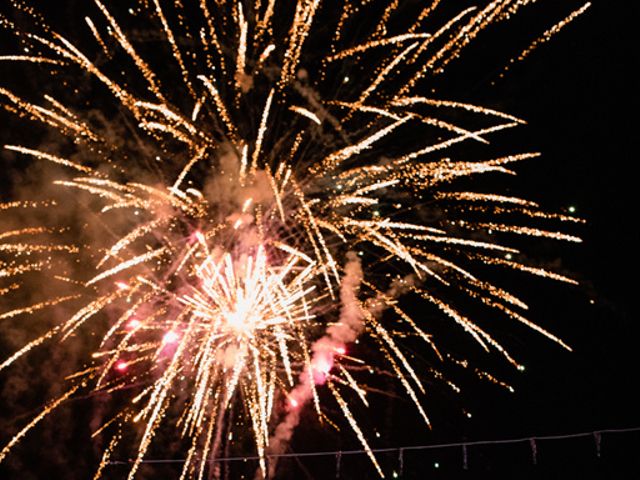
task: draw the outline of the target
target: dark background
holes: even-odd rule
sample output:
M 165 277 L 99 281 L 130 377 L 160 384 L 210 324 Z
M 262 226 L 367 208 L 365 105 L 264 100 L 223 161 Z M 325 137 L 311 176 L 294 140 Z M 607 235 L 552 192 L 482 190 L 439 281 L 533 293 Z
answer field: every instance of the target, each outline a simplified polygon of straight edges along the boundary
M 584 15 L 500 78 L 502 67 L 534 37 L 570 11 L 555 2 L 537 18 L 516 19 L 508 29 L 498 30 L 464 55 L 435 86 L 438 94 L 511 113 L 529 122 L 501 144 L 543 152 L 542 158 L 518 167 L 519 178 L 509 185 L 510 192 L 540 201 L 550 210 L 565 211 L 572 205 L 588 224 L 575 230 L 584 240 L 584 244 L 553 248 L 541 241 L 538 254 L 543 258 L 561 257 L 560 270 L 580 280 L 580 287 L 566 287 L 533 281 L 516 287 L 533 306 L 532 319 L 541 320 L 575 349 L 571 354 L 525 330 L 513 329 L 512 348 L 527 367 L 525 372 L 507 377 L 516 393 L 479 382 L 467 384 L 459 397 L 440 390 L 428 396 L 427 407 L 435 425 L 428 432 L 405 400 L 382 398 L 370 414 L 381 436 L 371 441 L 378 448 L 588 432 L 609 428 L 640 427 L 640 395 L 637 388 L 637 343 L 640 332 L 634 307 L 637 293 L 637 180 L 636 175 L 637 77 L 630 69 L 639 64 L 631 25 L 639 12 L 635 2 L 599 1 Z M 461 447 L 404 453 L 404 478 L 611 478 L 638 478 L 640 433 L 603 434 L 599 459 L 593 437 L 538 442 L 538 463 L 534 466 L 529 443 L 468 447 L 468 470 L 463 470 Z M 55 423 L 73 418 L 78 422 L 89 415 L 85 406 L 51 420 L 44 437 L 37 428 L 13 454 L 19 458 L 0 468 L 0 478 L 91 478 L 92 450 L 86 446 L 86 428 L 75 426 L 70 433 L 56 438 Z M 359 448 L 351 434 L 343 436 L 319 428 L 311 413 L 294 438 L 291 451 L 302 452 Z M 284 461 L 283 478 L 335 478 L 335 456 Z M 375 478 L 368 461 L 362 456 L 342 456 L 340 478 Z M 23 136 L 8 115 L 0 113 L 0 141 L 14 143 Z M 62 19 L 71 14 L 77 2 L 69 1 L 40 9 Z M 23 424 L 26 418 L 4 408 L 0 413 L 2 425 Z M 399 471 L 397 452 L 380 457 L 386 472 Z M 43 450 L 62 442 L 66 457 L 55 460 Z M 125 470 L 112 466 L 104 478 L 123 478 Z M 169 469 L 157 468 L 152 478 L 170 478 Z M 6 386 L 12 372 L 1 372 L 0 391 Z M 8 439 L 0 432 L 2 445 Z

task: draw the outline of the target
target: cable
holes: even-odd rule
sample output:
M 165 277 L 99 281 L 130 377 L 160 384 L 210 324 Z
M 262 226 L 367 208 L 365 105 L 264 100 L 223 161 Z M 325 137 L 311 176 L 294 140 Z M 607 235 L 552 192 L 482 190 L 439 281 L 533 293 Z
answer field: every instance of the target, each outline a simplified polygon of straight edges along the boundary
M 426 445 L 415 445 L 399 447 L 376 448 L 370 450 L 374 453 L 404 452 L 414 450 L 424 450 L 457 447 L 465 447 L 483 445 L 508 444 L 546 440 L 556 440 L 569 439 L 592 436 L 596 437 L 606 433 L 624 433 L 640 431 L 640 427 L 629 427 L 631 428 L 608 429 L 559 435 L 531 436 L 512 439 L 486 440 Z M 363 449 L 356 450 L 307 452 L 275 454 L 266 454 L 265 458 L 285 458 L 331 456 L 355 455 L 368 453 Z M 222 457 L 211 459 L 209 463 L 257 460 L 261 457 L 255 455 Z M 150 459 L 141 461 L 146 464 L 169 464 L 184 463 L 186 459 Z M 109 462 L 109 465 L 125 465 L 131 463 L 135 460 L 115 460 Z

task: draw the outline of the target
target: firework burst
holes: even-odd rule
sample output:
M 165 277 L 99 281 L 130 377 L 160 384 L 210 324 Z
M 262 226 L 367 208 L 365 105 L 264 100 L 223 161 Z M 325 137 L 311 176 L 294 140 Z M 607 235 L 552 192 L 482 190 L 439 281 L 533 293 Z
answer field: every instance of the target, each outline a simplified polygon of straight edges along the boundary
M 454 187 L 458 180 L 489 173 L 512 174 L 512 164 L 538 156 L 534 153 L 516 153 L 474 161 L 452 158 L 457 144 L 487 144 L 492 134 L 524 123 L 505 113 L 465 103 L 423 96 L 424 83 L 444 70 L 487 26 L 506 20 L 533 1 L 499 0 L 464 9 L 444 21 L 436 15 L 440 2 L 341 2 L 337 14 L 319 0 L 234 2 L 141 0 L 125 14 L 95 0 L 94 11 L 83 20 L 93 41 L 89 54 L 50 27 L 29 5 L 13 0 L 14 11 L 29 17 L 32 28 L 27 30 L 0 16 L 0 23 L 19 39 L 23 53 L 3 55 L 0 60 L 27 64 L 36 72 L 61 78 L 88 78 L 100 106 L 60 91 L 60 101 L 51 91 L 40 98 L 0 86 L 2 105 L 10 112 L 49 127 L 68 142 L 58 151 L 26 145 L 5 145 L 17 155 L 57 164 L 53 186 L 58 199 L 31 199 L 0 204 L 1 216 L 30 211 L 46 219 L 75 202 L 82 205 L 80 222 L 5 227 L 0 233 L 2 296 L 12 299 L 26 274 L 36 274 L 72 292 L 3 310 L 0 319 L 40 315 L 54 307 L 68 316 L 1 363 L 2 370 L 45 341 L 64 340 L 87 328 L 102 338 L 87 367 L 68 378 L 69 389 L 13 437 L 0 453 L 0 460 L 39 420 L 79 391 L 112 392 L 125 389 L 135 392 L 120 413 L 95 432 L 112 434 L 95 478 L 100 477 L 129 424 L 143 425 L 129 478 L 134 477 L 160 427 L 171 420 L 188 447 L 182 478 L 203 478 L 210 458 L 220 452 L 224 420 L 234 403 L 243 405 L 264 475 L 266 454 L 282 452 L 299 420 L 300 408 L 309 401 L 323 419 L 318 389 L 328 390 L 378 470 L 383 475 L 347 399 L 354 395 L 367 404 L 366 387 L 351 370 L 365 361 L 348 355 L 349 345 L 365 333 L 378 345 L 379 363 L 386 363 L 429 426 L 422 402 L 424 373 L 413 367 L 398 338 L 416 336 L 431 349 L 437 362 L 445 360 L 427 327 L 403 311 L 396 300 L 406 293 L 434 306 L 487 351 L 495 350 L 518 367 L 508 350 L 448 299 L 452 290 L 528 326 L 567 348 L 566 343 L 524 317 L 527 306 L 520 298 L 475 273 L 488 264 L 574 284 L 570 278 L 515 260 L 519 250 L 508 242 L 516 235 L 575 242 L 580 239 L 539 223 L 580 222 L 575 217 L 544 212 L 534 201 Z M 482 127 L 469 129 L 445 119 L 454 111 L 481 119 Z M 588 8 L 588 3 L 544 34 L 521 57 Z M 420 221 L 426 203 L 448 214 Z M 355 28 L 367 15 L 369 28 Z M 168 58 L 149 50 L 157 44 Z M 64 89 L 76 88 L 63 79 Z

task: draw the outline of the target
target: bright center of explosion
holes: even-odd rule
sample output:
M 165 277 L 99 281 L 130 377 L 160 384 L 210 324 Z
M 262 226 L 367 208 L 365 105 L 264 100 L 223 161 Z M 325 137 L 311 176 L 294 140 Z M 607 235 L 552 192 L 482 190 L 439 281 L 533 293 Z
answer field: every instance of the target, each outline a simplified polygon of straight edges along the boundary
M 256 327 L 257 319 L 249 314 L 246 310 L 246 305 L 240 305 L 238 311 L 232 311 L 224 316 L 228 326 L 239 334 L 248 333 Z
M 197 270 L 199 285 L 189 294 L 184 296 L 181 301 L 194 307 L 194 314 L 204 320 L 209 327 L 223 334 L 235 334 L 241 336 L 253 335 L 259 330 L 282 323 L 287 321 L 287 312 L 291 305 L 291 300 L 285 297 L 286 286 L 282 281 L 296 262 L 290 262 L 288 266 L 278 268 L 271 266 L 264 247 L 260 245 L 254 253 L 235 256 L 228 252 L 218 255 L 211 253 Z

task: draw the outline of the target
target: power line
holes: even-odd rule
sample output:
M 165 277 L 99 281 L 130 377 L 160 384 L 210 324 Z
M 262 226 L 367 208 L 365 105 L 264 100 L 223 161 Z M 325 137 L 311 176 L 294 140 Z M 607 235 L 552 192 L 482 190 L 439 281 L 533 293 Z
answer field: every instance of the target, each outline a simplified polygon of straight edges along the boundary
M 594 437 L 598 456 L 600 456 L 600 443 L 602 434 L 640 432 L 640 427 L 631 427 L 629 428 L 607 429 L 557 435 L 536 435 L 511 439 L 469 441 L 424 445 L 414 445 L 398 447 L 375 448 L 370 450 L 374 453 L 397 453 L 402 457 L 403 453 L 409 451 L 439 449 L 458 447 L 462 447 L 465 453 L 468 446 L 473 446 L 526 443 L 531 445 L 533 457 L 535 463 L 537 450 L 536 441 L 559 440 L 587 437 Z M 265 454 L 266 459 L 283 458 L 295 458 L 328 456 L 339 457 L 346 455 L 358 455 L 368 453 L 363 449 L 354 449 L 352 450 L 342 450 L 273 454 Z M 254 455 L 220 457 L 209 460 L 210 463 L 219 463 L 255 460 L 259 460 L 260 456 Z M 187 459 L 148 459 L 141 462 L 147 464 L 175 464 L 184 463 Z M 133 459 L 109 461 L 109 465 L 124 465 L 134 463 Z

